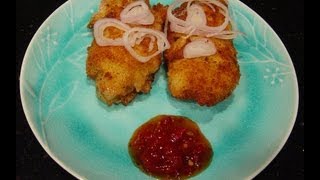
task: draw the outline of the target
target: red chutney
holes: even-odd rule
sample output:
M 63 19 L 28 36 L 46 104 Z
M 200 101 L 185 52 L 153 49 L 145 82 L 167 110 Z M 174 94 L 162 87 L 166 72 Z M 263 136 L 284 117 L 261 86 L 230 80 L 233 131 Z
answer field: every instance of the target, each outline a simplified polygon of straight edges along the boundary
M 197 124 L 187 118 L 179 116 L 160 115 L 153 118 L 138 128 L 134 133 L 129 143 L 129 152 L 133 161 L 143 172 L 161 179 L 184 179 L 197 174 L 205 169 L 210 164 L 213 154 L 212 148 L 209 142 L 201 132 Z

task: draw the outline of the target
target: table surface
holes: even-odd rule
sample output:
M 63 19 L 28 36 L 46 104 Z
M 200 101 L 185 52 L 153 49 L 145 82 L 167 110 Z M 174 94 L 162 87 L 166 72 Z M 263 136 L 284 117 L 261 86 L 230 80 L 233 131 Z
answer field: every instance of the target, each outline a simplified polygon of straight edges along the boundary
M 284 147 L 275 159 L 255 179 L 304 179 L 304 0 L 241 0 L 264 18 L 278 34 L 287 48 L 294 64 L 298 76 L 300 100 L 299 105 L 299 110 L 296 122 L 292 132 L 287 142 Z M 20 98 L 19 85 L 19 77 L 22 60 L 27 47 L 33 35 L 44 20 L 57 8 L 67 0 L 36 0 L 22 1 L 16 0 L 16 179 L 75 179 L 50 158 L 38 142 L 29 127 L 22 109 Z

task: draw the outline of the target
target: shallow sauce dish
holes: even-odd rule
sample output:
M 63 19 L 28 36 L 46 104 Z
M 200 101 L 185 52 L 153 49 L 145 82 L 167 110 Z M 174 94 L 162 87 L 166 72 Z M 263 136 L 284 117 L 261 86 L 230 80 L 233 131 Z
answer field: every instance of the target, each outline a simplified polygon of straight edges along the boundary
M 193 102 L 180 101 L 170 96 L 167 87 L 166 73 L 163 66 L 156 75 L 151 92 L 146 95 L 139 95 L 129 106 L 117 105 L 109 107 L 97 99 L 94 84 L 86 75 L 85 68 L 87 49 L 93 38 L 90 30 L 86 27 L 92 14 L 97 10 L 100 0 L 69 0 L 55 11 L 41 26 L 31 41 L 24 58 L 20 78 L 20 87 L 22 103 L 29 125 L 39 142 L 52 158 L 65 169 L 79 179 L 153 179 L 135 167 L 130 158 L 127 147 L 130 138 L 135 129 L 152 117 L 161 114 L 168 114 L 185 116 L 197 122 L 201 130 L 212 145 L 215 154 L 212 162 L 207 169 L 191 179 L 250 179 L 256 176 L 262 169 L 266 167 L 282 148 L 288 137 L 294 124 L 297 112 L 298 102 L 298 90 L 296 74 L 289 55 L 280 39 L 268 24 L 252 10 L 238 0 L 229 0 L 230 14 L 234 22 L 234 27 L 244 34 L 234 40 L 241 72 L 240 83 L 230 97 L 213 107 L 202 107 Z M 158 3 L 169 4 L 171 0 L 151 0 L 152 4 Z

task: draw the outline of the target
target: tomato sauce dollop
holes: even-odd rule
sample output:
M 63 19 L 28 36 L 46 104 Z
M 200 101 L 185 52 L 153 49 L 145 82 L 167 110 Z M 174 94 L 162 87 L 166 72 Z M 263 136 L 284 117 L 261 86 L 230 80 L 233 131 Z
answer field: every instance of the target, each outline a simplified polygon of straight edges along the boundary
M 129 153 L 134 163 L 138 167 L 144 172 L 152 176 L 163 179 L 184 179 L 195 175 L 201 172 L 210 164 L 213 154 L 212 148 L 209 142 L 201 132 L 197 124 L 188 118 L 179 116 L 160 115 L 153 118 L 138 128 L 134 133 L 129 143 Z

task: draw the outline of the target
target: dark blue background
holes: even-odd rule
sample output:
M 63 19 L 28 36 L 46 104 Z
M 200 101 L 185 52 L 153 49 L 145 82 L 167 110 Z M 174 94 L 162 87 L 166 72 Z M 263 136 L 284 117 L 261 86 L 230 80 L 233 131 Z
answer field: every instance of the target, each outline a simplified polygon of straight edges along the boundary
M 278 34 L 287 48 L 291 56 L 296 69 L 299 83 L 300 98 L 299 111 L 295 126 L 287 142 L 284 147 L 278 155 L 267 168 L 256 177 L 256 179 L 304 179 L 304 0 L 244 0 L 242 1 L 254 10 L 265 19 Z M 16 0 L 16 179 L 75 179 L 53 161 L 42 148 L 35 138 L 28 125 L 21 106 L 19 90 L 19 76 L 22 60 L 27 47 L 33 35 L 44 20 L 58 7 L 66 1 L 64 0 Z

